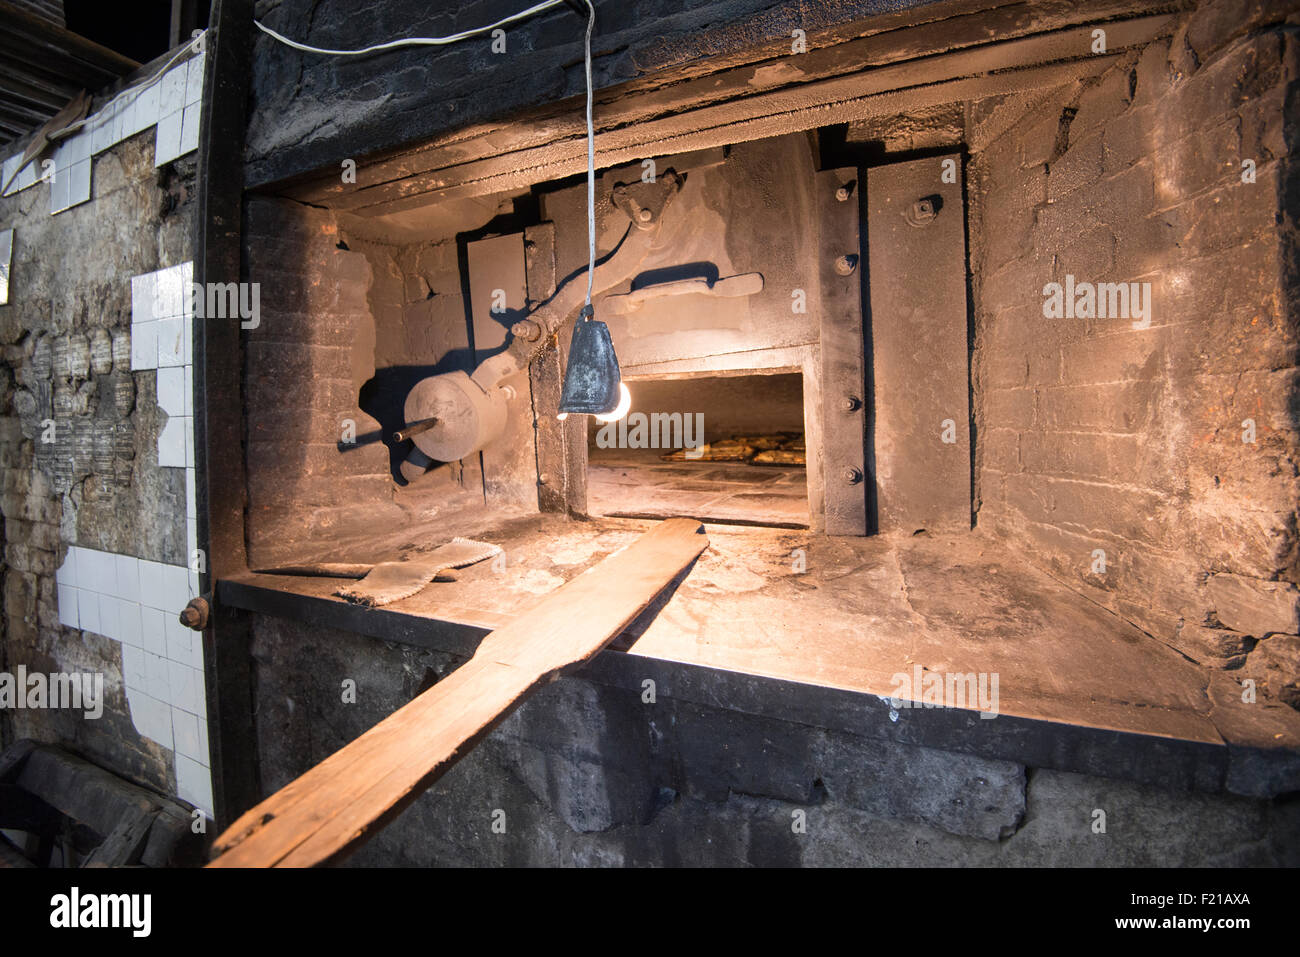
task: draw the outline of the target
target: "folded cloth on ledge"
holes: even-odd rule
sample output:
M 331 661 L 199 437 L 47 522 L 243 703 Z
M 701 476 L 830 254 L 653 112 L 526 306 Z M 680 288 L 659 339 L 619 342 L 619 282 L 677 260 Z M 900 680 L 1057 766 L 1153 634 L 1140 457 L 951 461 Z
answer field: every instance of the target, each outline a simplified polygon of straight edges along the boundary
M 409 561 L 387 562 L 377 564 L 356 584 L 339 588 L 334 594 L 353 602 L 370 606 L 382 606 L 411 596 L 419 592 L 443 570 L 465 567 L 494 557 L 504 551 L 499 545 L 457 537 L 450 542 Z

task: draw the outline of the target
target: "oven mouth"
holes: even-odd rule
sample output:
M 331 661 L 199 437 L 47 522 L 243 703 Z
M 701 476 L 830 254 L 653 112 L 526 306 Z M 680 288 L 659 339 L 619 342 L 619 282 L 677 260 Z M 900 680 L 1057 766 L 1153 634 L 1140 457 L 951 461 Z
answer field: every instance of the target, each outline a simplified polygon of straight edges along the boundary
M 587 438 L 587 489 L 589 514 L 601 517 L 663 519 L 684 515 L 715 524 L 801 529 L 810 527 L 802 374 L 787 372 L 761 374 L 743 373 L 639 379 L 628 382 L 634 400 L 627 416 L 616 422 L 591 422 Z

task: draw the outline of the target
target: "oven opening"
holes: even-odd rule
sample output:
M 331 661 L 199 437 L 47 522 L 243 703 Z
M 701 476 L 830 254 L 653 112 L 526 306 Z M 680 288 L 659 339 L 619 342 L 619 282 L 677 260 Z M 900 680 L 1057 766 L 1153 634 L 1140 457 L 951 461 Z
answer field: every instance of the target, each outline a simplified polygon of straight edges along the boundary
M 662 518 L 685 515 L 713 523 L 792 528 L 809 527 L 809 510 L 802 374 L 782 371 L 765 374 L 740 373 L 672 378 L 629 379 L 632 407 L 622 420 L 606 423 L 593 419 L 588 428 L 588 509 L 592 516 Z

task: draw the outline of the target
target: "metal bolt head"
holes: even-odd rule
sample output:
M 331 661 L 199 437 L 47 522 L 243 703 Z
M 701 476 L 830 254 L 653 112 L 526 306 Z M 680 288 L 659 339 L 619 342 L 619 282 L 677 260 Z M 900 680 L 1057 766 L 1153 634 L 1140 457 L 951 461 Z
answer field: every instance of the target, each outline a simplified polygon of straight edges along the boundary
M 646 208 L 641 208 L 636 212 L 636 217 L 639 222 L 646 223 L 650 222 L 653 217 L 653 214 L 651 210 Z
M 848 276 L 852 274 L 856 268 L 858 259 L 856 255 L 850 254 L 846 254 L 837 258 L 834 265 L 835 270 L 838 275 L 844 276 Z
M 851 192 L 847 186 L 841 186 L 836 190 L 835 197 L 837 201 L 844 202 L 848 200 L 851 194 Z
M 861 482 L 863 477 L 861 470 L 855 467 L 850 466 L 843 469 L 842 474 L 845 483 L 851 485 L 855 485 Z
M 857 396 L 851 395 L 847 395 L 841 401 L 840 406 L 842 411 L 846 413 L 851 413 L 857 411 L 861 406 L 861 401 Z
M 179 620 L 182 625 L 193 630 L 203 631 L 207 624 L 210 610 L 207 602 L 202 596 L 191 599 L 179 616 Z
M 905 213 L 905 219 L 911 226 L 922 227 L 927 225 L 935 219 L 939 210 L 943 205 L 941 196 L 936 194 L 919 198 L 912 203 Z
M 540 338 L 541 334 L 541 327 L 537 322 L 530 320 L 521 320 L 511 325 L 511 334 L 516 338 L 531 342 Z

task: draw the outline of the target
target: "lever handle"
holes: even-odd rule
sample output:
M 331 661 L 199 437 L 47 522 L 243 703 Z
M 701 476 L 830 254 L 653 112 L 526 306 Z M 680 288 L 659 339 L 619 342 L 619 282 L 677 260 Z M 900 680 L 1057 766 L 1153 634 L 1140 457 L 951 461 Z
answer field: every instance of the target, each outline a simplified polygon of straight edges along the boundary
M 740 298 L 761 292 L 764 286 L 763 274 L 754 272 L 721 278 L 711 283 L 705 278 L 682 279 L 645 286 L 625 294 L 607 296 L 601 305 L 602 311 L 612 314 L 621 315 L 636 311 L 644 301 L 681 295 L 696 294 L 722 298 Z

